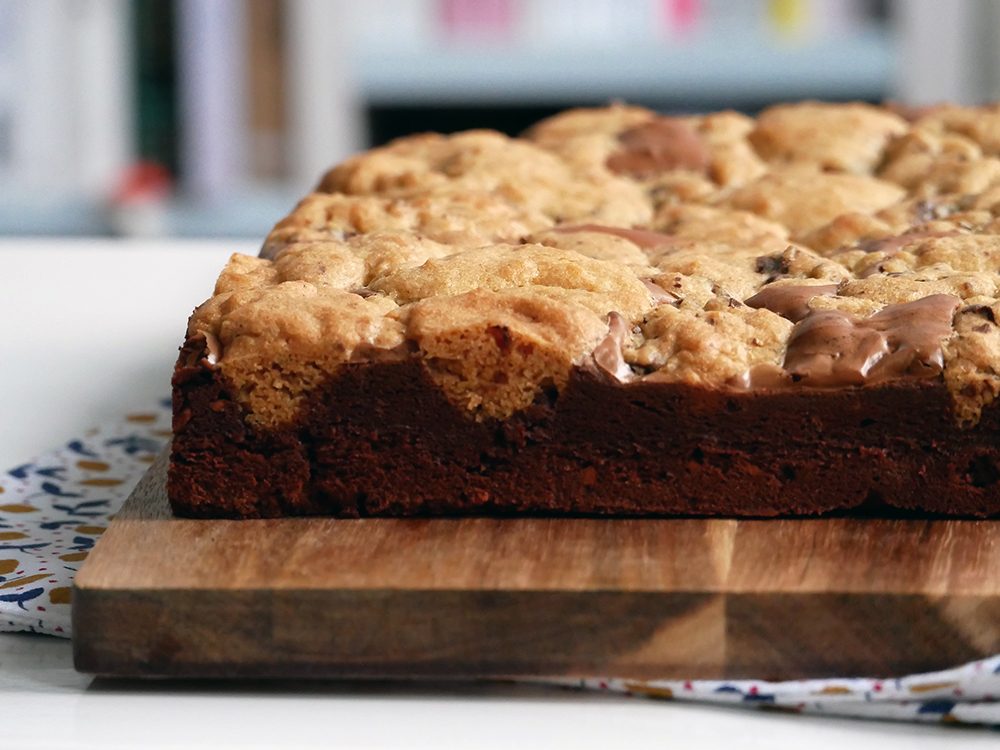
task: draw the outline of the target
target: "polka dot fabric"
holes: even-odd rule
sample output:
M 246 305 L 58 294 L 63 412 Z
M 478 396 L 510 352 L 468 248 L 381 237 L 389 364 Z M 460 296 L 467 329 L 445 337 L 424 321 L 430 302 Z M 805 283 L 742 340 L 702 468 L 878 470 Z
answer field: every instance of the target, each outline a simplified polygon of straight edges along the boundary
M 120 423 L 92 430 L 58 449 L 0 474 L 0 631 L 30 631 L 68 637 L 70 628 L 71 585 L 74 575 L 135 484 L 170 437 L 170 405 L 168 399 L 147 412 L 127 415 Z
M 566 687 L 667 700 L 700 702 L 784 712 L 860 718 L 954 724 L 979 724 L 1000 730 L 1000 655 L 945 671 L 886 679 L 878 678 L 835 678 L 773 682 L 754 680 L 719 681 L 715 680 L 659 680 L 639 681 L 616 679 L 561 680 Z
M 170 437 L 170 402 L 166 399 L 148 411 L 126 415 L 120 422 L 90 431 L 55 450 L 0 475 L 0 632 L 31 631 L 69 638 L 72 577 L 144 472 Z M 1000 728 L 1000 655 L 937 673 L 889 678 L 839 678 L 778 682 L 757 681 L 675 680 L 634 681 L 602 676 L 580 680 L 555 679 L 532 680 L 558 687 L 599 691 L 662 700 L 691 701 L 788 712 L 939 723 L 979 724 Z

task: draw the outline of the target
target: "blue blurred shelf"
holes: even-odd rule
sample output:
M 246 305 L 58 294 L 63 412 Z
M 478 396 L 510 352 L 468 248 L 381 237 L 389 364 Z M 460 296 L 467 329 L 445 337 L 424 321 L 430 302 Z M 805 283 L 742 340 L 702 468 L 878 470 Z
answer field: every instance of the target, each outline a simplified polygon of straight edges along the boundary
M 298 191 L 279 186 L 271 187 L 263 186 L 244 190 L 227 198 L 212 202 L 200 201 L 188 198 L 179 198 L 166 203 L 156 221 L 164 236 L 209 238 L 214 237 L 250 237 L 261 240 L 279 219 L 288 213 L 299 198 Z M 27 197 L 20 201 L 6 197 L 0 208 L 0 235 L 21 236 L 66 235 L 77 236 L 118 234 L 118 226 L 104 204 L 82 198 L 54 198 L 49 200 Z
M 458 48 L 436 47 L 432 50 L 357 50 L 355 72 L 361 97 L 374 104 L 435 104 L 563 102 L 617 98 L 651 100 L 740 101 L 809 96 L 837 98 L 881 98 L 888 93 L 893 73 L 893 41 L 886 31 L 874 28 L 849 35 L 799 41 L 768 35 L 759 30 L 729 31 L 708 38 L 670 44 L 645 43 L 608 49 L 564 46 L 549 48 Z

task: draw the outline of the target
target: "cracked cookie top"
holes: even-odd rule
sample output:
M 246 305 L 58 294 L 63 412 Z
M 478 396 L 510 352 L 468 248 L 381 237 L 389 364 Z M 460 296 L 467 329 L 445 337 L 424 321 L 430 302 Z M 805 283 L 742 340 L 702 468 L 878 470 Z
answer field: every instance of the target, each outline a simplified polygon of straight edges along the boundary
M 502 419 L 563 388 L 576 367 L 612 383 L 673 382 L 712 388 L 857 388 L 902 378 L 938 378 L 948 386 L 960 424 L 974 424 L 1000 391 L 1000 108 L 937 107 L 905 119 L 890 109 L 867 105 L 807 103 L 773 106 L 755 119 L 732 112 L 673 118 L 627 105 L 568 111 L 537 124 L 519 139 L 488 131 L 408 136 L 337 165 L 268 236 L 259 259 L 235 254 L 218 280 L 214 296 L 193 313 L 187 336 L 204 339 L 203 358 L 224 374 L 254 424 L 270 428 L 293 420 L 305 394 L 346 364 L 418 357 L 451 401 L 477 419 Z

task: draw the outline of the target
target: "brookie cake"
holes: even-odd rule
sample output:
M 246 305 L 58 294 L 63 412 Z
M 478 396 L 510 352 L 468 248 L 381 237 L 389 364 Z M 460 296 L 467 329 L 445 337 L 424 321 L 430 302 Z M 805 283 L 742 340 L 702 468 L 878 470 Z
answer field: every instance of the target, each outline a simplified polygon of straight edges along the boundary
M 860 104 L 804 103 L 773 107 L 754 119 L 731 112 L 676 118 L 625 106 L 570 111 L 541 122 L 517 140 L 488 131 L 407 137 L 339 164 L 267 237 L 260 257 L 233 255 L 209 300 L 193 313 L 174 376 L 174 432 L 168 491 L 175 513 L 190 516 L 249 518 L 287 515 L 592 514 L 799 515 L 853 509 L 981 516 L 1000 515 L 1000 301 L 1000 108 L 939 107 L 911 114 Z

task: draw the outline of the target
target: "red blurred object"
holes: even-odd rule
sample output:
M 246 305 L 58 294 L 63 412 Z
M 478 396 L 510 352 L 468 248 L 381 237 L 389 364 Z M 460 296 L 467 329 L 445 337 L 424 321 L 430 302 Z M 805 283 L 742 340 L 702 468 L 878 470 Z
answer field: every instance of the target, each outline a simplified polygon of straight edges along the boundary
M 701 4 L 699 0 L 666 0 L 664 4 L 664 12 L 674 30 L 683 32 L 691 30 L 698 22 L 701 11 Z
M 515 13 L 511 0 L 440 0 L 439 12 L 444 27 L 448 32 L 457 36 L 480 36 L 505 35 L 513 29 Z
M 164 166 L 156 162 L 146 161 L 140 161 L 126 169 L 121 180 L 112 195 L 111 200 L 113 205 L 120 205 L 142 203 L 156 203 L 164 201 L 169 197 L 172 191 L 173 181 L 171 174 Z

